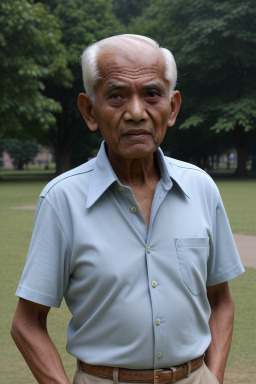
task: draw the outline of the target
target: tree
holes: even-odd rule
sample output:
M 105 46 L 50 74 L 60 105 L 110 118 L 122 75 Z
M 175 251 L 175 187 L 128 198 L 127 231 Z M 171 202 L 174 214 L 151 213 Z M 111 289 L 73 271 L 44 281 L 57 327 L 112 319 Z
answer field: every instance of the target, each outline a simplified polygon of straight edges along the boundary
M 150 7 L 136 23 L 137 31 L 147 34 L 160 41 L 165 40 L 165 46 L 172 50 L 176 58 L 181 75 L 179 79 L 179 84 L 183 97 L 182 117 L 180 128 L 191 129 L 211 130 L 216 133 L 225 132 L 230 138 L 237 151 L 238 157 L 237 175 L 246 176 L 246 158 L 256 131 L 256 36 L 255 31 L 256 3 L 252 0 L 247 0 L 240 2 L 233 0 L 199 0 L 192 2 L 185 0 L 158 0 Z
M 51 81 L 47 81 L 46 86 L 47 95 L 60 103 L 62 110 L 61 114 L 56 114 L 56 125 L 50 128 L 48 136 L 48 141 L 55 151 L 57 173 L 62 173 L 70 168 L 70 158 L 76 147 L 84 142 L 84 160 L 91 155 L 91 151 L 95 148 L 95 141 L 97 146 L 99 141 L 96 135 L 93 139 L 81 116 L 77 106 L 77 97 L 80 92 L 84 92 L 82 82 L 81 68 L 79 62 L 79 58 L 86 46 L 100 39 L 119 33 L 122 29 L 115 17 L 111 12 L 112 0 L 71 0 L 60 1 L 53 0 L 49 2 L 51 11 L 58 20 L 62 31 L 62 41 L 66 48 L 68 66 L 73 76 L 71 89 L 64 87 L 61 83 L 57 85 Z
M 180 129 L 179 118 L 174 127 L 168 128 L 167 133 L 161 147 L 164 150 L 165 154 L 180 160 L 189 162 L 195 164 L 204 169 L 210 171 L 214 169 L 214 163 L 216 163 L 218 158 L 224 153 L 228 152 L 232 148 L 230 142 L 223 132 L 217 135 L 215 132 L 207 130 L 203 130 L 199 127 L 194 127 L 193 130 Z
M 252 146 L 251 151 L 251 159 L 252 165 L 251 167 L 253 172 L 256 173 L 256 134 L 255 137 L 254 137 Z
M 5 140 L 4 143 L 4 148 L 5 150 L 10 156 L 13 160 L 14 166 L 19 170 L 23 170 L 25 165 L 26 166 L 35 158 L 39 151 L 39 149 L 38 144 L 34 141 L 27 141 L 23 142 L 13 139 L 9 139 L 11 140 Z
M 3 165 L 2 156 L 3 156 L 4 148 L 4 143 L 3 139 L 2 142 L 0 139 L 0 167 L 4 166 Z M 0 179 L 1 181 L 1 177 L 0 175 Z
M 50 78 L 57 79 L 68 86 L 71 74 L 66 70 L 65 48 L 60 42 L 61 34 L 55 17 L 47 12 L 46 7 L 39 3 L 35 4 L 28 0 L 2 0 L 0 4 L 0 46 L 1 50 L 0 71 L 0 137 L 10 137 L 17 136 L 22 138 L 40 136 L 42 131 L 47 130 L 51 124 L 55 123 L 54 113 L 62 111 L 59 102 L 45 95 L 43 79 Z
M 153 2 L 153 0 L 143 0 L 137 1 L 139 0 L 113 0 L 113 12 L 116 16 L 117 18 L 122 24 L 127 25 L 135 18 L 140 17 L 143 12 L 144 9 L 150 6 Z

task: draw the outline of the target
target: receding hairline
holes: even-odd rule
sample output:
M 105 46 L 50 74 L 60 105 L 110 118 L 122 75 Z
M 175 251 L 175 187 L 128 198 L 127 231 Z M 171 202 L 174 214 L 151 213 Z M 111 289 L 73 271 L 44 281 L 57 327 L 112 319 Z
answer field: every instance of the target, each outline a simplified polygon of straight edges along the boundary
M 137 55 L 139 53 L 143 54 L 143 44 L 155 49 L 159 54 L 159 58 L 163 58 L 164 72 L 164 78 L 170 83 L 170 98 L 174 88 L 175 88 L 177 77 L 177 69 L 174 57 L 171 52 L 167 49 L 159 46 L 157 42 L 150 38 L 145 36 L 132 34 L 125 34 L 121 35 L 117 35 L 103 39 L 93 44 L 86 48 L 81 57 L 81 61 L 83 72 L 83 76 L 85 89 L 88 93 L 91 99 L 95 98 L 93 89 L 100 79 L 99 66 L 99 58 L 105 53 L 113 53 L 118 55 L 122 51 L 127 52 L 132 55 L 133 53 Z M 91 78 L 91 73 L 94 73 L 93 78 Z M 88 69 L 92 67 L 92 71 Z
M 141 53 L 141 49 L 135 49 L 133 58 L 130 53 L 115 46 L 113 47 L 108 45 L 104 49 L 100 51 L 96 58 L 98 74 L 99 74 L 99 80 L 104 77 L 105 69 L 110 67 L 110 71 L 114 72 L 117 69 L 122 68 L 122 58 L 124 61 L 124 73 L 127 65 L 130 71 L 136 75 L 142 73 L 140 74 L 145 74 L 150 73 L 155 70 L 164 75 L 166 68 L 166 64 L 164 56 L 161 51 L 157 50 L 155 52 L 151 51 L 147 52 L 150 61 L 147 62 L 147 56 L 144 61 L 137 57 Z M 145 53 L 145 49 L 142 57 L 144 60 Z M 151 60 L 151 56 L 153 56 L 154 60 Z M 157 48 L 148 46 L 151 48 L 155 49 Z
M 97 48 L 96 55 L 97 65 L 99 64 L 99 60 L 102 55 L 107 54 L 115 54 L 120 55 L 121 52 L 127 53 L 128 50 L 133 51 L 137 54 L 139 50 L 140 54 L 142 49 L 142 44 L 143 44 L 155 50 L 162 58 L 165 63 L 165 58 L 161 49 L 157 43 L 153 40 L 139 35 L 133 35 L 127 34 L 125 35 L 119 35 L 104 39 L 96 43 L 95 43 Z
M 105 39 L 99 42 L 100 43 L 106 40 L 105 44 L 99 44 L 99 49 L 95 57 L 97 65 L 98 75 L 98 79 L 95 87 L 99 81 L 103 79 L 106 66 L 104 62 L 106 54 L 106 60 L 109 56 L 113 61 L 115 57 L 119 58 L 121 56 L 128 58 L 128 60 L 130 56 L 133 59 L 132 53 L 134 53 L 134 60 L 136 63 L 136 56 L 137 58 L 139 53 L 143 55 L 143 50 L 146 46 L 151 50 L 153 50 L 148 53 L 153 55 L 155 50 L 156 66 L 160 63 L 162 67 L 163 78 L 166 71 L 166 63 L 165 58 L 160 48 L 157 43 L 154 44 L 147 40 L 139 38 L 135 35 L 135 38 L 129 38 L 121 39 L 116 38 L 114 42 L 110 39 Z M 145 73 L 148 70 L 146 65 L 141 68 L 141 72 Z M 134 72 L 138 73 L 139 72 L 138 68 L 134 68 Z M 136 41 L 135 45 L 130 43 L 131 40 Z M 126 44 L 120 44 L 120 40 Z M 156 62 L 158 58 L 159 62 Z
M 160 48 L 157 42 L 152 39 L 145 36 L 133 34 L 120 34 L 122 35 L 117 35 L 105 38 L 91 45 L 94 45 L 100 47 L 100 46 L 115 45 L 115 44 L 119 46 L 123 43 L 125 46 L 125 43 L 129 43 L 129 47 L 131 46 L 130 43 L 133 42 L 133 45 L 142 43 L 146 43 L 156 48 Z

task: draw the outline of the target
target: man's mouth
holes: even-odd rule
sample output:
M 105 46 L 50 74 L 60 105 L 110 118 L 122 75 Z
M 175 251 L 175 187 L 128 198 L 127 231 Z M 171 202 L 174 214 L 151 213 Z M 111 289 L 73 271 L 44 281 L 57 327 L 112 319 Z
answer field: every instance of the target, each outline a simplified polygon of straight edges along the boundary
M 138 136 L 138 137 L 146 135 L 150 135 L 150 132 L 143 130 L 130 130 L 132 131 L 125 132 L 124 135 L 127 136 Z

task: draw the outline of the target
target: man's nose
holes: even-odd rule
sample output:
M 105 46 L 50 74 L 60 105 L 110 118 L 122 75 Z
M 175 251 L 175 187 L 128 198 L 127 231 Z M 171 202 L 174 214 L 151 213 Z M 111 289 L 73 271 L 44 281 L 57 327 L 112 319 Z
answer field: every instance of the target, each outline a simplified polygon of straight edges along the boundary
M 144 100 L 137 96 L 133 96 L 127 103 L 126 106 L 126 110 L 124 115 L 124 119 L 128 121 L 131 120 L 136 121 L 134 122 L 139 122 L 148 118 L 148 114 L 145 108 L 145 105 Z

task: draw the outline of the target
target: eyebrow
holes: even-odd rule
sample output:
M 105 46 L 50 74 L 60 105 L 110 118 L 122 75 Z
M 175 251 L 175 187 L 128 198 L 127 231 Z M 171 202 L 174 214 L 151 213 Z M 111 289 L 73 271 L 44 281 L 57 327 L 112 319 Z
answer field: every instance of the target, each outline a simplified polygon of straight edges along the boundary
M 113 90 L 119 90 L 129 88 L 129 85 L 125 83 L 119 82 L 110 82 L 106 84 L 105 93 L 108 93 L 112 91 Z M 154 80 L 147 83 L 143 84 L 142 84 L 141 88 L 144 89 L 148 90 L 151 89 L 156 89 L 162 91 L 164 90 L 164 84 L 161 82 Z
M 164 84 L 162 82 L 156 81 L 152 81 L 142 85 L 142 87 L 148 90 L 151 89 L 156 89 L 162 91 L 164 90 Z
M 108 97 L 111 93 L 113 90 L 118 90 L 116 91 L 123 89 L 124 89 L 125 85 L 125 84 L 122 83 L 110 82 L 108 83 L 107 83 L 103 89 L 103 95 L 106 97 Z
M 112 91 L 113 90 L 118 89 L 122 89 L 127 87 L 128 86 L 124 83 L 110 82 L 106 84 L 105 91 L 107 93 Z

